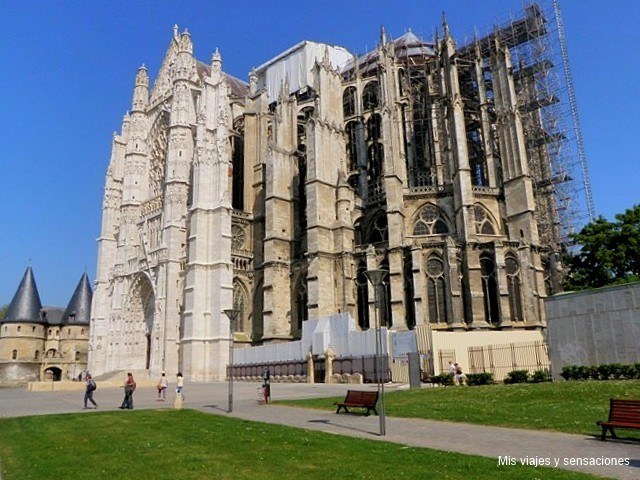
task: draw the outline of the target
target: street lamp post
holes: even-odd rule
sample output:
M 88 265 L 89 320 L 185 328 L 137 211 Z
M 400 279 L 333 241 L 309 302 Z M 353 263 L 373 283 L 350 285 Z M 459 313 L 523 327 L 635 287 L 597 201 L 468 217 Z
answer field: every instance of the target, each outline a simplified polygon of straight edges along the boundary
M 233 375 L 232 371 L 233 361 L 234 333 L 234 328 L 236 324 L 236 319 L 240 313 L 240 309 L 225 309 L 224 312 L 229 319 L 229 351 L 228 374 L 228 413 L 232 413 L 233 409 Z
M 375 355 L 376 375 L 379 403 L 380 403 L 379 410 L 379 420 L 380 436 L 386 436 L 386 418 L 384 398 L 384 382 L 382 376 L 383 363 L 382 360 L 382 345 L 380 320 L 378 311 L 379 305 L 379 289 L 388 272 L 385 270 L 374 270 L 365 271 L 364 273 L 368 280 L 374 288 L 374 303 L 375 333 Z

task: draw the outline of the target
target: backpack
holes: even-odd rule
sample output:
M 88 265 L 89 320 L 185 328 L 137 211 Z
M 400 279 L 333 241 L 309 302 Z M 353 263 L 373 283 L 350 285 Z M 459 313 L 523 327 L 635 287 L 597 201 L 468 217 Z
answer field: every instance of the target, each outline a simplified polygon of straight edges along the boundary
M 91 380 L 89 387 L 90 392 L 91 391 L 95 391 L 97 388 L 97 386 L 94 380 Z

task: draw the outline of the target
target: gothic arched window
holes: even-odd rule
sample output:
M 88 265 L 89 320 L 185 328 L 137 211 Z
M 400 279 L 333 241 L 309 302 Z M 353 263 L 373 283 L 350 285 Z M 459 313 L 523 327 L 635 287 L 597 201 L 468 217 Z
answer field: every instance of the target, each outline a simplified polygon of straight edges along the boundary
M 356 87 L 352 86 L 345 89 L 343 93 L 343 110 L 344 118 L 346 119 L 356 114 Z
M 292 298 L 294 298 L 295 303 L 294 307 L 295 317 L 295 327 L 300 336 L 302 333 L 302 327 L 304 321 L 308 320 L 308 291 L 306 271 L 302 271 L 299 276 L 298 280 L 294 285 L 295 290 L 292 294 Z
M 367 238 L 369 244 L 374 244 L 386 242 L 388 239 L 388 224 L 386 214 L 384 211 L 379 211 L 375 216 L 369 225 L 368 233 Z
M 367 141 L 377 141 L 381 136 L 381 127 L 382 119 L 379 114 L 374 114 L 369 117 L 366 123 Z
M 414 222 L 413 229 L 413 235 L 440 235 L 449 233 L 448 225 L 441 210 L 436 205 L 428 204 L 419 212 L 418 219 Z
M 486 322 L 497 326 L 500 322 L 499 302 L 497 282 L 495 266 L 495 262 L 492 254 L 488 252 L 484 252 L 480 256 L 481 276 L 483 295 L 484 310 Z
M 357 300 L 357 304 L 358 324 L 362 330 L 368 329 L 370 325 L 369 313 L 368 290 L 368 281 L 365 273 L 367 270 L 366 262 L 363 258 L 358 265 L 356 278 Z
M 513 321 L 524 321 L 521 292 L 521 284 L 519 276 L 520 270 L 520 266 L 518 261 L 514 254 L 510 253 L 505 256 L 505 270 L 507 281 L 511 319 Z
M 363 90 L 363 99 L 362 99 L 364 111 L 370 110 L 379 106 L 379 85 L 377 81 L 371 81 L 366 84 Z
M 445 268 L 444 262 L 439 255 L 434 254 L 430 254 L 427 259 L 426 263 L 427 287 L 429 318 L 430 323 L 437 323 L 444 324 L 448 323 L 448 316 L 446 293 Z
M 252 332 L 247 332 L 247 314 L 248 296 L 245 289 L 240 281 L 234 278 L 233 285 L 233 308 L 239 311 L 239 313 L 236 318 L 235 332 L 249 333 L 250 337 Z
M 476 233 L 484 235 L 496 235 L 496 229 L 491 220 L 490 215 L 485 208 L 478 204 L 474 205 L 474 220 L 476 228 Z
M 346 148 L 348 167 L 348 171 L 353 171 L 357 170 L 358 166 L 357 153 L 357 128 L 358 122 L 352 121 L 347 123 L 345 128 L 346 138 Z

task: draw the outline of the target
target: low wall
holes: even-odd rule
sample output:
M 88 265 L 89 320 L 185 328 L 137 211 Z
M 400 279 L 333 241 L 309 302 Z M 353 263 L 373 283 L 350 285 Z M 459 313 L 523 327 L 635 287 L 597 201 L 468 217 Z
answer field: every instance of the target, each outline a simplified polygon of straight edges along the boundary
M 586 366 L 610 363 L 618 363 L 627 364 L 640 362 L 640 282 L 585 291 L 565 293 L 546 298 L 545 302 L 548 331 L 548 341 L 551 357 L 552 373 L 557 379 L 563 367 L 569 365 L 581 365 Z

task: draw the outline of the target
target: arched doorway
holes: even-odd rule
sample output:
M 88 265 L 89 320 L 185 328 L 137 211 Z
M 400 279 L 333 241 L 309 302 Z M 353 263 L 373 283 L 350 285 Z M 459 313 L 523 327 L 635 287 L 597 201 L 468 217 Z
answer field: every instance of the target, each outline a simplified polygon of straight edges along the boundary
M 146 275 L 139 275 L 133 285 L 131 290 L 130 299 L 130 328 L 128 336 L 125 340 L 129 348 L 131 365 L 127 368 L 140 369 L 148 369 L 153 365 L 157 365 L 158 332 L 154 331 L 155 305 L 155 296 L 152 284 Z
M 62 370 L 58 367 L 49 367 L 44 370 L 43 380 L 46 381 L 59 381 L 61 380 Z

